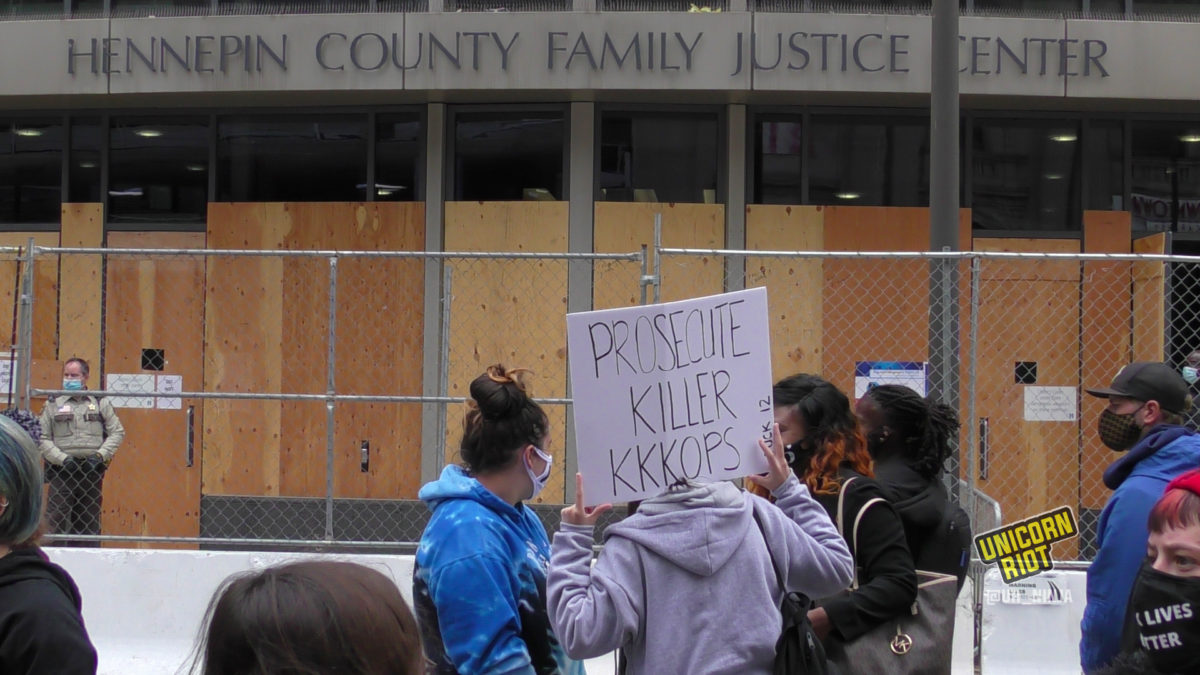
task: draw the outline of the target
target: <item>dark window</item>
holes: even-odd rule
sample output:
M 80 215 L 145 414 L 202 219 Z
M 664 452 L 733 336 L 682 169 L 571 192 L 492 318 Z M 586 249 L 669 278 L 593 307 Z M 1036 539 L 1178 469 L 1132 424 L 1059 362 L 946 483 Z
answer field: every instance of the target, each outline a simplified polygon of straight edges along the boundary
M 1125 0 L 1091 0 L 1090 5 L 1090 15 L 1094 17 L 1103 18 L 1121 18 L 1125 16 Z
M 1124 196 L 1123 124 L 1118 121 L 1090 121 L 1084 136 L 1084 177 L 1087 187 L 1087 208 L 1094 210 L 1124 210 Z
M 71 125 L 69 180 L 69 202 L 103 202 L 101 191 L 101 150 L 103 134 L 100 118 L 72 118 Z
M 1133 123 L 1132 132 L 1132 180 L 1129 210 L 1132 214 L 1133 230 L 1150 231 L 1200 232 L 1200 124 L 1168 122 Z
M 842 115 L 814 115 L 807 145 L 809 166 L 809 204 L 836 204 L 902 206 L 926 206 L 929 199 L 929 124 L 926 118 L 896 119 L 864 118 Z
M 1057 14 L 1063 12 L 1078 12 L 1082 10 L 1082 0 L 975 0 L 974 5 L 975 11 L 979 13 L 988 13 L 1022 15 L 1026 16 L 1037 15 Z
M 602 116 L 600 138 L 600 165 L 599 182 L 602 198 L 608 201 L 628 201 L 702 203 L 715 203 L 718 177 L 718 149 L 721 137 L 716 113 L 674 113 L 604 112 Z
M 366 197 L 366 115 L 355 115 L 316 115 L 306 116 L 266 115 L 223 117 L 218 121 L 218 201 L 363 201 Z
M 1156 15 L 1189 16 L 1195 16 L 1200 15 L 1200 3 L 1196 0 L 1133 0 L 1133 11 L 1136 16 L 1145 17 L 1152 17 Z
M 756 122 L 754 143 L 755 159 L 755 183 L 751 203 L 768 204 L 802 204 L 802 178 L 803 134 L 800 116 L 790 118 L 762 118 Z
M 375 199 L 379 201 L 413 201 L 422 198 L 416 194 L 417 167 L 421 152 L 422 133 L 419 115 L 413 114 L 379 114 L 376 119 L 375 186 Z
M 1050 231 L 1079 230 L 1081 221 L 1079 193 L 1079 123 L 1073 120 L 1053 121 L 1009 121 L 978 119 L 973 125 L 971 203 L 974 228 L 987 230 Z
M 0 17 L 45 18 L 58 18 L 63 16 L 64 6 L 62 0 L 6 0 L 0 6 Z
M 0 120 L 0 223 L 61 223 L 63 129 L 60 122 L 52 119 L 19 119 Z
M 211 11 L 211 0 L 111 0 L 111 14 L 115 17 L 137 17 L 154 16 L 161 17 L 197 15 L 201 14 L 208 15 Z
M 109 182 L 109 221 L 116 223 L 199 223 L 205 220 L 207 206 L 209 129 L 206 117 L 139 117 L 135 118 L 113 118 L 110 133 Z
M 72 10 L 72 17 L 79 18 L 99 18 L 104 17 L 104 4 L 103 0 L 72 0 L 71 4 Z
M 504 201 L 509 200 L 563 200 L 564 152 L 564 118 L 559 112 L 516 112 L 512 113 L 488 112 L 462 112 L 455 117 L 454 200 Z

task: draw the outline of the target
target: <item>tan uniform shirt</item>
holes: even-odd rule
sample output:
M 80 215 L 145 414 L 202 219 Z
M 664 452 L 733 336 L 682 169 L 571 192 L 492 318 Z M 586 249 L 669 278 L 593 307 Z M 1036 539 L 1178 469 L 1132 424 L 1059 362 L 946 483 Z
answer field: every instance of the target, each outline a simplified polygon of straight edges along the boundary
M 124 429 L 111 403 L 106 398 L 98 398 L 85 392 L 70 396 L 63 395 L 47 401 L 40 418 L 42 429 L 41 452 L 47 463 L 61 466 L 69 456 L 84 458 L 98 453 L 106 463 L 110 462 L 124 438 Z

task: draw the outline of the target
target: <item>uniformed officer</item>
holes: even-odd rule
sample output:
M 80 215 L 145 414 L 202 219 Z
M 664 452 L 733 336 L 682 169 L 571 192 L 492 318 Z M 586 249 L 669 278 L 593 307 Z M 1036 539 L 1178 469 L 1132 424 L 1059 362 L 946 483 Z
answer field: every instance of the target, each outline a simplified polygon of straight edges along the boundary
M 82 358 L 72 358 L 64 364 L 62 389 L 77 392 L 48 399 L 40 419 L 43 431 L 40 449 L 46 462 L 50 492 L 47 507 L 48 523 L 51 533 L 99 535 L 103 476 L 124 437 L 124 429 L 110 401 L 86 393 L 89 366 Z M 67 545 L 97 545 L 93 542 L 71 542 Z

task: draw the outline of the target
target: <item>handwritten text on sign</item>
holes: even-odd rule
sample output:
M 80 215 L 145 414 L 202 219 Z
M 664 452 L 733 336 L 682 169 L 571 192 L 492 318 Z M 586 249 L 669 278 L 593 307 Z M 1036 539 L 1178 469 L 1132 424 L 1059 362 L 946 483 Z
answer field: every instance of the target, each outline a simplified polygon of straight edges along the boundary
M 633 500 L 660 493 L 679 479 L 722 479 L 763 472 L 767 469 L 756 440 L 769 437 L 772 419 L 770 353 L 765 289 L 761 288 L 658 305 L 568 314 L 568 344 L 579 464 L 587 504 Z

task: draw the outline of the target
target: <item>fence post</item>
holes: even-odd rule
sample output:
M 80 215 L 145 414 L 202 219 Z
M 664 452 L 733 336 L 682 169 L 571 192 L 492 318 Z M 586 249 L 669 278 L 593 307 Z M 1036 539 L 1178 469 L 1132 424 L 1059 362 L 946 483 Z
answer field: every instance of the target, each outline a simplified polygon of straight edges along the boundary
M 336 384 L 335 378 L 336 366 L 336 336 L 338 256 L 334 254 L 329 257 L 329 291 L 327 377 L 326 419 L 327 423 L 325 529 L 325 541 L 332 541 L 334 537 L 334 472 L 336 435 L 335 428 Z
M 970 260 L 969 336 L 967 372 L 968 384 L 967 419 L 963 421 L 969 428 L 967 466 L 968 510 L 974 527 L 976 524 L 978 501 L 977 479 L 978 481 L 979 427 L 977 420 L 977 383 L 979 311 L 980 303 L 980 277 L 981 259 L 977 256 L 972 256 Z
M 32 354 L 34 283 L 34 239 L 30 237 L 25 250 L 25 264 L 19 289 L 14 289 L 14 293 L 20 292 L 18 347 L 18 362 L 19 378 L 17 408 L 29 409 L 31 405 L 30 393 L 32 378 Z
M 438 365 L 437 396 L 444 398 L 435 408 L 438 412 L 438 418 L 434 427 L 437 438 L 434 448 L 436 453 L 436 464 L 435 475 L 445 463 L 445 450 L 447 426 L 447 419 L 449 403 L 445 400 L 449 393 L 450 329 L 452 305 L 452 269 L 447 265 L 442 274 L 442 294 L 439 319 L 441 339 L 437 355 Z
M 927 392 L 954 410 L 958 410 L 959 357 L 957 339 L 959 320 L 957 301 L 957 279 L 958 259 L 949 257 L 931 259 L 929 345 L 929 356 L 930 370 L 933 376 L 933 391 Z M 957 453 L 952 453 L 947 467 L 947 478 L 959 476 L 960 464 Z M 951 498 L 957 500 L 959 491 L 957 480 L 946 480 Z M 953 444 L 958 445 L 956 438 Z
M 661 300 L 661 260 L 662 238 L 662 214 L 660 212 L 655 214 L 654 221 L 654 250 L 653 273 L 652 282 L 654 286 L 653 293 L 653 303 L 658 304 Z

